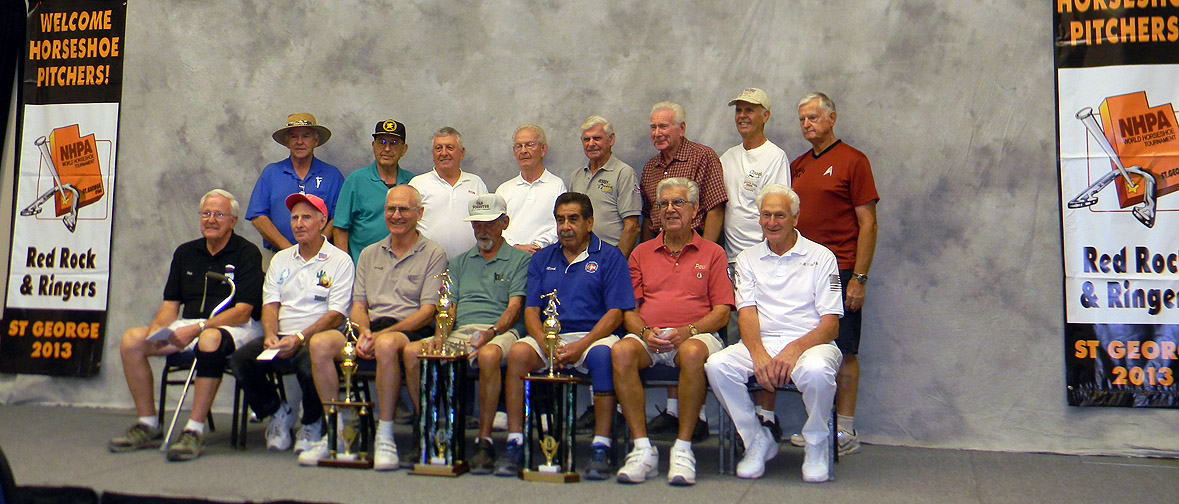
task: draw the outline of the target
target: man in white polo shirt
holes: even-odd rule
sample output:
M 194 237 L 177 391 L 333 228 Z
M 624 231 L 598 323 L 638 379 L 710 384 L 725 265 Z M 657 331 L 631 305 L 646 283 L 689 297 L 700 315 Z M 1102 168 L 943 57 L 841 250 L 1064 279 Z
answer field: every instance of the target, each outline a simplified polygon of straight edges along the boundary
M 450 260 L 475 246 L 475 237 L 456 225 L 468 215 L 468 204 L 477 196 L 488 192 L 484 181 L 477 175 L 462 171 L 461 164 L 465 154 L 461 134 L 452 127 L 443 127 L 433 135 L 432 147 L 434 166 L 432 170 L 412 178 L 409 184 L 418 190 L 422 198 L 423 214 L 417 225 L 423 235 L 443 248 Z
M 793 382 L 802 393 L 808 418 L 802 430 L 806 445 L 802 474 L 805 482 L 823 482 L 829 480 L 827 447 L 830 434 L 828 423 L 836 390 L 835 377 L 843 355 L 833 342 L 838 333 L 839 319 L 843 314 L 842 291 L 834 254 L 824 247 L 804 237 L 793 228 L 799 213 L 798 196 L 787 186 L 770 184 L 755 199 L 760 212 L 759 221 L 765 240 L 737 255 L 734 275 L 741 342 L 710 356 L 705 366 L 705 371 L 720 403 L 725 407 L 745 445 L 745 455 L 737 466 L 737 477 L 758 478 L 764 474 L 765 462 L 777 455 L 778 447 L 768 429 L 760 423 L 745 383 L 753 375 L 761 387 L 771 389 Z
M 566 185 L 560 178 L 544 169 L 543 160 L 547 152 L 547 141 L 543 129 L 536 125 L 524 124 L 516 129 L 513 139 L 513 152 L 520 170 L 520 175 L 501 184 L 495 192 L 503 197 L 507 203 L 507 214 L 511 222 L 503 235 L 508 244 L 531 254 L 547 246 L 557 242 L 557 229 L 553 219 L 548 218 L 547 209 L 552 208 L 557 197 L 566 192 Z

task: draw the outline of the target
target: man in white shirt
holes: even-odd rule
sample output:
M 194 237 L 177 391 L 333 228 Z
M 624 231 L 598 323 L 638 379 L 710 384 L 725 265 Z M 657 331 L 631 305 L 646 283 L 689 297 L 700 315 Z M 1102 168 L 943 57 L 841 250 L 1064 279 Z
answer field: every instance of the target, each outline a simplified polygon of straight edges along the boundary
M 443 247 L 449 260 L 468 251 L 476 245 L 475 237 L 470 233 L 461 231 L 463 227 L 459 223 L 468 216 L 468 204 L 477 196 L 488 192 L 484 181 L 477 175 L 462 171 L 461 164 L 465 154 L 461 134 L 452 127 L 443 127 L 433 135 L 432 147 L 434 166 L 432 170 L 412 178 L 409 184 L 418 190 L 422 198 L 423 214 L 417 228 L 427 238 Z
M 806 445 L 802 474 L 804 481 L 816 483 L 829 480 L 828 425 L 836 389 L 835 376 L 843 356 L 833 341 L 838 334 L 839 319 L 843 314 L 842 290 L 834 253 L 803 236 L 793 228 L 800 212 L 798 197 L 789 187 L 773 184 L 762 189 L 756 200 L 760 213 L 759 222 L 766 240 L 738 254 L 734 273 L 741 342 L 711 355 L 705 365 L 705 371 L 720 403 L 726 408 L 747 450 L 736 471 L 739 478 L 759 478 L 764 474 L 765 462 L 777 455 L 778 447 L 769 430 L 760 423 L 746 385 L 748 378 L 755 376 L 760 386 L 769 390 L 791 382 L 801 391 L 808 418 L 802 430 Z
M 510 222 L 503 235 L 508 244 L 531 254 L 547 246 L 557 242 L 557 232 L 555 223 L 548 215 L 546 210 L 553 207 L 557 197 L 566 192 L 566 185 L 560 178 L 544 169 L 543 160 L 547 152 L 547 143 L 544 131 L 537 125 L 525 124 L 517 128 L 513 137 L 513 152 L 521 174 L 505 182 L 496 189 L 495 193 L 500 195 L 507 201 L 507 212 Z

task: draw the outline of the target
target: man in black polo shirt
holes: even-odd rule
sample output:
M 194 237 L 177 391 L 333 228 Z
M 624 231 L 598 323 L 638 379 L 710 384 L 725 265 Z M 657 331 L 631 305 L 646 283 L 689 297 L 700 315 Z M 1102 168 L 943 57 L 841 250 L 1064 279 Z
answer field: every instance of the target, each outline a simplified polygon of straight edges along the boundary
M 171 461 L 192 460 L 200 455 L 206 418 L 221 381 L 228 357 L 239 345 L 261 336 L 260 318 L 262 303 L 262 283 L 261 254 L 256 246 L 233 232 L 240 208 L 236 198 L 225 190 L 215 189 L 201 197 L 199 212 L 202 238 L 182 244 L 174 252 L 162 303 L 149 326 L 129 329 L 122 337 L 120 352 L 127 383 L 136 407 L 138 422 L 129 428 L 123 437 L 111 439 L 108 446 L 112 452 L 125 452 L 158 446 L 163 439 L 154 402 L 153 374 L 147 357 L 164 356 L 187 350 L 195 350 L 197 375 L 191 416 L 180 437 L 168 450 L 167 459 Z M 204 277 L 208 271 L 233 277 L 237 289 L 233 300 L 215 317 L 209 318 L 210 313 L 231 291 L 224 282 Z

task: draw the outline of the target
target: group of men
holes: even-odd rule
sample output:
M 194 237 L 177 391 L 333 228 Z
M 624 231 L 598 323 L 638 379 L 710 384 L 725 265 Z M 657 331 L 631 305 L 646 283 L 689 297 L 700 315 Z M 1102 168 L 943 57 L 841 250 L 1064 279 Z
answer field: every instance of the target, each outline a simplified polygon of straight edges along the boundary
M 461 170 L 464 153 L 461 133 L 447 126 L 432 134 L 433 169 L 415 176 L 398 165 L 407 150 L 405 125 L 392 119 L 376 123 L 372 142 L 374 163 L 345 177 L 313 154 L 332 134 L 309 114 L 292 114 L 272 138 L 290 150 L 288 159 L 266 166 L 253 191 L 246 214 L 274 254 L 264 275 L 260 250 L 234 233 L 240 205 L 226 190 L 212 190 L 200 200 L 202 238 L 181 245 L 174 254 L 163 302 L 150 325 L 125 332 L 120 351 L 139 421 L 108 445 L 113 452 L 158 446 L 163 438 L 154 404 L 149 357 L 194 350 L 197 376 L 192 413 L 179 438 L 169 446 L 167 460 L 190 460 L 202 454 L 206 417 L 227 364 L 245 391 L 247 404 L 258 418 L 268 418 L 267 447 L 296 450 L 299 464 L 313 465 L 329 455 L 322 403 L 339 397 L 337 367 L 345 342 L 344 321 L 358 327 L 357 354 L 374 362 L 379 416 L 373 457 L 376 470 L 389 470 L 420 461 L 420 446 L 399 458 L 392 425 L 403 368 L 415 413 L 418 408 L 419 354 L 443 343 L 433 327 L 442 272 L 450 270 L 456 323 L 448 338 L 468 345 L 478 374 L 479 429 L 471 462 L 472 472 L 515 477 L 523 461 L 524 377 L 550 364 L 542 348 L 544 295 L 557 290 L 562 334 L 555 364 L 587 374 L 592 384 L 594 429 L 587 479 L 606 479 L 616 467 L 610 456 L 612 420 L 620 408 L 635 445 L 616 472 L 619 483 L 638 483 L 659 474 L 659 454 L 649 438 L 640 370 L 657 364 L 679 368 L 679 382 L 664 414 L 677 426 L 666 477 L 671 485 L 693 485 L 696 478 L 692 447 L 709 383 L 732 418 L 746 448 L 737 476 L 757 479 L 778 449 L 773 390 L 791 382 L 802 392 L 809 419 L 791 442 L 807 448 L 802 477 L 809 482 L 827 481 L 827 423 L 838 382 L 839 448 L 842 455 L 858 449 L 853 420 L 858 374 L 859 315 L 875 242 L 877 196 L 867 157 L 834 137 L 835 106 L 825 94 L 809 94 L 798 103 L 800 129 L 813 148 L 793 161 L 764 136 L 771 105 L 765 91 L 749 87 L 730 102 L 742 142 L 721 155 L 687 139 L 683 107 L 664 101 L 651 108 L 650 135 L 657 152 L 638 173 L 612 154 L 616 138 L 610 121 L 593 115 L 580 127 L 586 162 L 561 179 L 543 166 L 548 142 L 540 126 L 523 124 L 514 131 L 512 149 L 520 173 L 490 193 L 480 176 Z M 266 376 L 293 373 L 302 389 L 301 419 Z M 497 455 L 491 432 L 501 391 L 506 408 L 508 438 Z M 740 341 L 726 348 L 724 334 L 735 309 Z M 212 308 L 231 292 L 219 274 L 234 279 L 236 292 L 219 313 Z M 752 377 L 763 389 L 754 405 L 746 384 Z

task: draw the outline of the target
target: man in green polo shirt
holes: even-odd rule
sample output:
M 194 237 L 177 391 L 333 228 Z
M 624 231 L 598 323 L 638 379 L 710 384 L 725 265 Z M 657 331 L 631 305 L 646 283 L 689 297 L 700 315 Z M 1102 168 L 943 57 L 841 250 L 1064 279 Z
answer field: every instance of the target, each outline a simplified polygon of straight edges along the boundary
M 467 342 L 473 347 L 472 360 L 479 369 L 478 399 L 480 422 L 471 469 L 473 474 L 490 474 L 495 458 L 491 435 L 493 421 L 502 386 L 501 364 L 505 363 L 508 350 L 524 331 L 522 314 L 530 254 L 510 246 L 504 246 L 503 232 L 509 223 L 506 201 L 501 195 L 491 193 L 478 196 L 468 204 L 469 214 L 464 220 L 472 223 L 477 246 L 451 259 L 449 269 L 457 315 L 455 328 L 449 336 L 451 342 Z M 418 402 L 418 357 L 424 345 L 441 346 L 442 339 L 437 335 L 431 339 L 410 343 L 404 352 L 408 385 L 416 410 Z
M 384 203 L 388 189 L 408 183 L 414 175 L 398 166 L 407 149 L 405 125 L 395 120 L 390 119 L 376 123 L 372 144 L 375 162 L 350 174 L 343 184 L 336 204 L 334 245 L 349 253 L 355 264 L 363 248 L 380 240 L 389 234 L 384 219 Z

